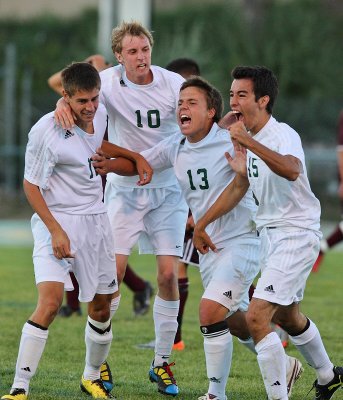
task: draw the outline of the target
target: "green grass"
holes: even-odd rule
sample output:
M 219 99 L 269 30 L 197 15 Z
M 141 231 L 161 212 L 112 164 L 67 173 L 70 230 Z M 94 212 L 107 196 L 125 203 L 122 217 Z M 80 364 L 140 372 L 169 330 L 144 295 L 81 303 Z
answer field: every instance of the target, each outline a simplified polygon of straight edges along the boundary
M 7 393 L 12 383 L 22 326 L 35 307 L 36 294 L 30 248 L 4 248 L 0 249 L 0 319 L 1 323 L 0 346 L 0 395 Z M 147 377 L 148 368 L 153 357 L 153 351 L 136 349 L 134 345 L 150 341 L 153 337 L 153 327 L 151 311 L 146 316 L 135 318 L 132 311 L 132 294 L 123 285 L 121 305 L 113 321 L 114 339 L 108 361 L 111 365 L 115 380 L 114 393 L 119 400 L 157 399 L 166 398 L 157 393 L 155 385 L 151 384 Z M 89 398 L 81 394 L 78 386 L 84 363 L 84 337 L 85 311 L 83 317 L 72 316 L 68 319 L 57 318 L 50 328 L 49 338 L 36 375 L 31 382 L 30 391 L 30 400 L 62 400 L 85 399 Z M 319 273 L 310 275 L 302 308 L 307 315 L 315 321 L 320 330 L 328 352 L 335 364 L 342 364 L 343 344 L 342 338 L 343 322 L 340 312 L 340 303 L 342 299 L 342 253 L 332 252 L 327 255 Z M 177 362 L 173 369 L 180 389 L 179 399 L 191 400 L 206 392 L 207 386 L 202 340 L 198 325 L 198 306 L 202 291 L 202 286 L 197 268 L 189 267 L 190 292 L 184 318 L 183 337 L 187 347 L 184 351 L 174 353 L 171 360 Z M 264 400 L 266 396 L 255 356 L 235 340 L 233 361 L 227 391 L 229 400 Z M 303 362 L 306 370 L 294 389 L 292 399 L 304 400 L 316 376 L 291 344 L 287 350 L 290 355 L 297 355 Z M 138 273 L 155 284 L 155 263 L 153 257 L 134 254 L 131 261 Z M 338 393 L 334 400 L 343 399 L 343 393 Z M 313 391 L 307 400 L 314 396 Z

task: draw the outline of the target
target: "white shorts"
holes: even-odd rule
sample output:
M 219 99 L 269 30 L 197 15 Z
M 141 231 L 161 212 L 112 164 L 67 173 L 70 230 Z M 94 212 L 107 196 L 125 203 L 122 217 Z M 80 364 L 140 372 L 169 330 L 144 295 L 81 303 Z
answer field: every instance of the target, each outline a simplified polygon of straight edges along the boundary
M 68 271 L 74 272 L 79 285 L 79 301 L 88 302 L 93 300 L 95 294 L 111 294 L 118 290 L 116 267 L 114 253 L 114 243 L 108 218 L 106 213 L 91 215 L 74 215 L 58 213 L 52 213 L 67 234 L 71 243 L 71 251 L 76 257 L 59 260 L 53 255 L 50 232 L 36 213 L 31 220 L 31 224 L 34 240 L 33 259 L 36 284 L 49 281 L 65 283 L 65 290 L 74 290 Z
M 261 256 L 260 260 L 261 276 L 258 281 L 253 296 L 257 298 L 281 305 L 289 305 L 295 302 L 300 302 L 303 298 L 306 282 L 318 254 L 320 246 L 320 238 L 317 233 L 311 230 L 302 230 L 298 228 L 263 228 L 260 234 L 261 240 Z
M 212 300 L 224 306 L 230 311 L 230 315 L 238 310 L 246 311 L 249 304 L 249 288 L 259 271 L 258 263 L 259 255 L 260 241 L 256 234 L 248 233 L 229 240 L 224 248 L 220 249 L 218 253 L 210 252 L 204 255 L 200 255 L 200 272 L 205 290 L 202 297 L 208 299 Z
M 150 189 L 123 187 L 110 182 L 106 185 L 105 196 L 105 200 L 115 242 L 115 253 L 120 254 L 129 255 L 134 245 L 138 242 L 140 254 L 170 255 L 181 256 L 183 252 L 183 242 L 186 222 L 188 214 L 188 208 L 178 185 L 171 186 L 166 188 L 148 188 Z

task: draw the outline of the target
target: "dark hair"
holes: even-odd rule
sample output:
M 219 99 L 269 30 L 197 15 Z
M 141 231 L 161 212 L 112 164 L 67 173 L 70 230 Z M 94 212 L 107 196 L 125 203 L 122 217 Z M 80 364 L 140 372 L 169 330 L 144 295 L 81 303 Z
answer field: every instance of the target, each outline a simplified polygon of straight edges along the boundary
M 231 74 L 232 78 L 237 79 L 251 79 L 253 83 L 253 89 L 255 96 L 256 101 L 260 98 L 264 96 L 269 96 L 269 101 L 267 105 L 266 110 L 269 114 L 272 114 L 273 107 L 277 97 L 278 93 L 278 84 L 277 79 L 273 72 L 269 69 L 263 66 L 239 66 L 234 68 Z
M 201 89 L 205 93 L 207 101 L 207 105 L 208 109 L 215 108 L 215 114 L 213 118 L 213 122 L 218 122 L 221 118 L 223 110 L 223 100 L 221 94 L 217 89 L 204 79 L 198 76 L 199 77 L 192 77 L 183 82 L 180 89 L 180 92 L 185 89 L 189 87 L 195 87 Z
M 196 76 L 200 75 L 200 69 L 198 64 L 193 59 L 187 58 L 177 58 L 168 63 L 168 64 L 165 69 L 178 73 L 184 77 L 187 78 L 193 75 L 197 75 Z
M 73 96 L 78 90 L 90 91 L 96 88 L 100 89 L 101 85 L 101 82 L 99 74 L 95 67 L 90 64 L 86 62 L 74 62 L 66 67 L 61 74 L 62 85 L 64 89 L 69 96 Z

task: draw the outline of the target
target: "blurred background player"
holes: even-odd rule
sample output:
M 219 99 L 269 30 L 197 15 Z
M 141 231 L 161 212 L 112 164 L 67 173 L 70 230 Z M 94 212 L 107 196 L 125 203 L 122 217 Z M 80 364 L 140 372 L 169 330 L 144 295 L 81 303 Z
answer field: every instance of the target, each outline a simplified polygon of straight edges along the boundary
M 154 293 L 153 288 L 150 282 L 146 281 L 136 274 L 128 263 L 123 281 L 130 290 L 134 293 L 133 298 L 133 311 L 136 316 L 143 315 L 147 313 L 150 307 L 150 299 Z M 69 317 L 73 314 L 80 315 L 82 314 L 79 300 L 78 299 L 79 289 L 77 281 L 73 273 L 70 273 L 71 279 L 75 290 L 66 292 L 66 304 L 62 306 L 58 314 L 63 317 Z M 101 54 L 93 54 L 84 61 L 92 65 L 100 72 L 112 66 Z M 49 86 L 57 93 L 62 96 L 63 87 L 62 86 L 61 75 L 62 71 L 58 71 L 49 78 L 48 81 Z M 105 189 L 106 182 L 106 178 L 104 175 L 103 180 L 103 186 Z M 107 129 L 104 138 L 106 141 L 108 138 Z
M 343 110 L 342 110 L 339 117 L 338 124 L 337 147 L 338 174 L 339 185 L 338 188 L 338 195 L 340 200 L 341 208 L 341 220 L 338 224 L 336 228 L 328 237 L 321 240 L 320 252 L 316 261 L 313 267 L 312 272 L 317 272 L 323 260 L 326 251 L 333 247 L 339 243 L 343 240 Z

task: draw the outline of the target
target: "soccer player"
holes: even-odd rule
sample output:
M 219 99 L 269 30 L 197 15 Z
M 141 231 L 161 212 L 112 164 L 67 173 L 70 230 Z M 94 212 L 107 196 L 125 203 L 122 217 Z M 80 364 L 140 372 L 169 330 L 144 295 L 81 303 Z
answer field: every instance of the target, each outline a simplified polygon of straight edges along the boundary
M 151 284 L 140 277 L 132 268 L 128 263 L 123 281 L 134 294 L 133 299 L 133 306 L 134 314 L 138 316 L 146 314 L 149 310 L 150 306 L 150 298 L 153 294 L 153 289 Z M 66 304 L 60 308 L 59 315 L 63 317 L 69 317 L 74 314 L 81 315 L 80 303 L 78 299 L 79 290 L 77 281 L 71 272 L 71 277 L 74 288 L 74 290 L 66 292 Z M 88 57 L 85 61 L 91 64 L 100 72 L 112 66 L 111 64 L 107 62 L 103 56 L 99 54 L 95 54 Z M 62 71 L 58 71 L 51 76 L 48 80 L 49 86 L 57 93 L 61 95 L 63 94 L 63 90 L 61 76 Z M 104 188 L 106 183 L 106 177 L 102 176 Z M 108 139 L 107 130 L 104 137 L 105 141 Z
M 269 399 L 288 400 L 286 376 L 286 362 L 285 353 L 277 334 L 271 331 L 270 324 L 271 320 L 282 326 L 288 333 L 291 341 L 298 349 L 311 367 L 315 369 L 317 377 L 314 384 L 316 400 L 329 400 L 342 385 L 343 377 L 343 367 L 334 367 L 325 349 L 320 334 L 314 322 L 300 312 L 299 303 L 302 300 L 307 279 L 318 254 L 321 235 L 320 230 L 320 204 L 312 192 L 308 181 L 304 156 L 300 136 L 290 127 L 273 119 L 272 110 L 278 91 L 278 84 L 273 72 L 265 67 L 241 67 L 234 68 L 232 74 L 233 80 L 230 92 L 230 107 L 239 115 L 239 121 L 230 126 L 231 139 L 246 149 L 233 157 L 227 156 L 230 166 L 243 177 L 248 180 L 258 203 L 256 222 L 261 241 L 260 267 L 261 273 L 247 315 L 248 326 L 255 343 L 259 365 Z M 212 243 L 204 229 L 210 223 L 225 212 L 229 212 L 234 206 L 232 188 L 228 187 L 213 206 L 198 222 L 195 228 L 194 238 L 197 248 L 205 254 L 210 249 L 219 251 L 219 246 Z M 244 191 L 238 188 L 235 192 L 239 198 L 243 195 Z
M 251 191 L 248 191 L 232 211 L 223 216 L 208 227 L 208 232 L 212 235 L 220 251 L 216 253 L 209 253 L 200 258 L 200 270 L 205 290 L 201 300 L 199 314 L 201 329 L 204 339 L 204 346 L 209 384 L 208 392 L 198 400 L 216 399 L 226 400 L 225 389 L 230 370 L 232 355 L 232 334 L 236 335 L 249 349 L 254 351 L 254 346 L 247 328 L 244 315 L 249 303 L 249 288 L 258 271 L 258 259 L 259 243 L 253 219 L 256 207 Z M 164 140 L 152 148 L 142 152 L 155 171 L 173 168 L 195 221 L 199 219 L 218 197 L 228 184 L 232 186 L 242 186 L 242 190 L 247 191 L 248 183 L 238 175 L 227 165 L 223 150 L 227 147 L 233 156 L 234 148 L 226 129 L 221 129 L 217 123 L 220 119 L 223 107 L 220 93 L 206 81 L 199 77 L 192 77 L 183 83 L 181 87 L 177 113 L 179 124 L 181 131 Z M 289 357 L 289 379 L 292 386 L 302 366 L 296 359 Z M 120 160 L 106 160 L 107 169 L 111 170 L 111 165 L 116 167 Z M 131 162 L 125 162 L 128 166 L 129 174 Z M 231 121 L 236 117 L 231 114 Z
M 31 220 L 34 243 L 33 258 L 38 297 L 37 307 L 23 327 L 16 367 L 15 377 L 10 393 L 2 397 L 3 400 L 27 400 L 29 391 L 29 384 L 36 371 L 48 337 L 49 327 L 58 312 L 63 299 L 64 289 L 72 289 L 69 272 L 73 271 L 78 281 L 80 289 L 79 299 L 88 304 L 88 315 L 85 332 L 86 354 L 86 361 L 80 386 L 82 391 L 98 399 L 114 398 L 108 392 L 100 379 L 100 367 L 107 357 L 112 341 L 112 333 L 110 315 L 110 305 L 112 296 L 118 289 L 115 259 L 111 251 L 113 247 L 113 238 L 105 206 L 102 201 L 102 183 L 93 166 L 91 157 L 102 142 L 107 122 L 106 109 L 99 104 L 100 78 L 96 69 L 88 63 L 73 63 L 62 71 L 63 96 L 75 115 L 75 127 L 66 131 L 55 124 L 53 113 L 46 114 L 31 128 L 25 156 L 24 190 L 28 200 L 35 212 Z M 150 180 L 152 170 L 140 155 L 117 146 L 115 152 L 120 156 L 129 157 L 144 166 L 141 172 L 141 184 Z M 149 174 L 143 179 L 144 172 Z
M 319 254 L 315 263 L 312 270 L 314 272 L 318 272 L 320 266 L 324 258 L 325 253 L 330 249 L 342 241 L 343 241 L 343 112 L 342 110 L 339 117 L 338 126 L 337 149 L 338 167 L 338 177 L 339 181 L 338 194 L 340 199 L 341 211 L 341 220 L 338 224 L 333 232 L 326 238 L 321 240 L 321 244 Z
M 171 371 L 169 360 L 178 324 L 179 294 L 177 283 L 177 270 L 179 257 L 182 256 L 184 232 L 188 209 L 172 169 L 154 173 L 151 183 L 142 188 L 136 188 L 137 177 L 126 177 L 113 174 L 108 178 L 105 193 L 105 201 L 113 230 L 119 284 L 123 279 L 129 255 L 138 240 L 140 253 L 151 253 L 156 255 L 157 263 L 157 279 L 158 291 L 155 298 L 153 309 L 156 342 L 155 347 L 155 355 L 151 365 L 149 375 L 151 380 L 157 383 L 158 391 L 171 395 L 178 394 L 178 387 Z M 184 79 L 180 75 L 151 64 L 151 55 L 153 44 L 153 38 L 150 32 L 140 24 L 135 22 L 124 22 L 112 31 L 112 50 L 119 64 L 100 73 L 102 84 L 100 100 L 106 107 L 109 117 L 108 133 L 110 142 L 138 152 L 151 147 L 177 131 L 176 112 L 179 89 Z M 63 126 L 70 126 L 74 120 L 66 105 L 60 104 L 60 109 L 56 114 Z M 113 305 L 113 311 L 118 306 L 119 298 L 115 298 Z

